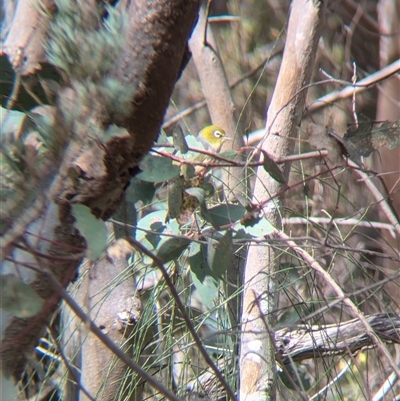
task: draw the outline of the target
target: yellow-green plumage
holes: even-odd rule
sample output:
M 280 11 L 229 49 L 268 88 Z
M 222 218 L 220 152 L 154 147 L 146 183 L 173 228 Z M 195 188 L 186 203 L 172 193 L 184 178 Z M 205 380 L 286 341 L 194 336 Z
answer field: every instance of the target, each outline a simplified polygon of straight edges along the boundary
M 230 139 L 222 128 L 216 125 L 211 125 L 202 129 L 199 133 L 197 138 L 203 145 L 206 149 L 217 153 L 220 149 L 224 141 Z

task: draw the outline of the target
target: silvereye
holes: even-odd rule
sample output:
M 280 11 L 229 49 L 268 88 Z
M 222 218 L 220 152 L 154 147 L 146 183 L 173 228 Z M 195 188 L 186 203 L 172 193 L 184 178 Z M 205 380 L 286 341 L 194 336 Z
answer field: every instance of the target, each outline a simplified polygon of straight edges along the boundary
M 227 136 L 225 131 L 220 127 L 216 125 L 209 125 L 202 129 L 198 134 L 197 139 L 202 143 L 206 150 L 214 151 L 214 153 L 218 153 L 224 141 L 231 139 Z

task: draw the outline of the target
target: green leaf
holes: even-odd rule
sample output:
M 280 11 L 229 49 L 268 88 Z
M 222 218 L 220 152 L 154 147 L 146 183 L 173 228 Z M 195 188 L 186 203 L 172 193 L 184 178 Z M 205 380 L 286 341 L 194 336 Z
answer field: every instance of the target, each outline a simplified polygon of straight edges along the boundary
M 1 310 L 2 309 L 19 318 L 26 318 L 34 316 L 41 311 L 44 304 L 43 300 L 30 286 L 26 284 L 13 274 L 0 275 Z
M 251 235 L 244 230 L 242 226 L 241 227 L 241 228 L 237 230 L 236 231 L 236 226 L 233 234 L 233 238 L 236 240 L 248 240 L 250 241 L 255 238 L 255 237 Z
M 161 263 L 166 263 L 179 257 L 182 253 L 190 244 L 190 239 L 183 237 L 165 237 L 159 245 L 156 252 L 156 256 L 163 262 Z
M 185 138 L 186 141 L 189 147 L 194 148 L 200 149 L 204 150 L 204 146 L 201 141 L 197 140 L 197 137 L 196 137 L 192 135 L 187 135 Z M 195 154 L 195 152 L 192 153 Z
M 205 199 L 206 195 L 205 190 L 201 188 L 193 187 L 194 188 L 189 188 L 185 189 L 185 192 L 190 195 L 194 197 L 198 200 L 200 209 L 200 213 L 203 219 L 210 221 L 211 217 L 210 218 L 209 212 L 206 206 Z
M 274 232 L 275 228 L 267 219 L 263 218 L 257 222 L 257 223 L 252 226 L 244 226 L 244 225 L 240 223 L 235 225 L 234 230 L 240 232 L 238 231 L 243 231 L 254 238 L 261 238 Z M 235 238 L 237 238 L 236 235 Z
M 195 169 L 193 165 L 189 165 L 185 164 L 181 166 L 181 174 L 184 178 L 185 179 L 189 179 L 195 177 L 196 174 Z
M 282 173 L 282 172 L 278 166 L 271 158 L 266 151 L 262 150 L 261 150 L 263 154 L 263 167 L 265 170 L 273 179 L 282 184 L 286 184 L 286 181 Z
M 75 225 L 78 229 L 83 237 L 85 238 L 87 247 L 86 255 L 88 259 L 93 261 L 98 259 L 106 246 L 107 240 L 107 229 L 103 220 L 98 219 L 93 215 L 88 207 L 83 205 L 75 204 L 72 207 L 72 213 L 76 220 Z
M 21 76 L 21 85 L 15 95 L 16 98 L 12 105 L 12 109 L 22 111 L 29 110 L 38 105 L 38 102 L 42 104 L 52 104 L 53 102 L 55 93 L 58 87 L 58 82 L 61 82 L 61 76 L 55 67 L 49 63 L 41 63 L 40 68 L 36 70 L 34 74 L 29 74 Z M 0 86 L 1 106 L 5 107 L 12 93 L 17 76 L 5 53 L 0 58 L 0 63 L 1 79 Z
M 207 249 L 207 257 L 209 265 L 215 277 L 220 277 L 226 272 L 229 267 L 231 262 L 232 252 L 232 230 L 227 230 L 225 234 L 218 240 L 210 238 L 207 239 L 208 248 Z
M 164 210 L 154 212 L 150 213 L 140 220 L 137 225 L 136 236 L 137 241 L 141 242 L 146 248 L 154 252 L 165 263 L 171 260 L 171 254 L 173 259 L 179 256 L 191 240 L 181 237 L 175 238 L 168 236 L 163 236 L 162 233 L 179 236 L 180 232 L 179 224 L 174 220 L 173 220 L 167 224 L 165 223 L 167 212 Z M 141 229 L 154 231 L 151 233 L 141 230 Z
M 226 225 L 231 224 L 241 219 L 245 214 L 246 210 L 243 206 L 234 204 L 220 204 L 208 210 L 210 218 L 210 222 L 216 227 L 218 227 Z
M 218 293 L 218 281 L 214 277 L 208 265 L 205 246 L 198 243 L 191 243 L 189 254 L 189 263 L 193 282 L 203 302 L 207 308 L 211 309 L 214 305 L 213 301 L 216 297 Z
M 134 204 L 130 202 L 122 202 L 113 214 L 112 219 L 116 221 L 113 225 L 115 237 L 117 239 L 122 238 L 126 238 L 127 236 L 131 236 L 135 237 L 135 233 L 136 231 L 135 227 L 137 224 L 137 212 Z
M 162 182 L 170 179 L 180 174 L 180 168 L 174 165 L 171 159 L 164 157 L 156 156 L 149 154 L 144 157 L 139 166 L 142 171 L 136 176 L 141 180 L 149 182 Z
M 126 191 L 126 199 L 130 202 L 135 203 L 140 200 L 146 205 L 152 201 L 155 192 L 155 188 L 154 183 L 150 182 L 143 181 L 135 177 L 131 179 L 131 182 Z
M 156 144 L 161 145 L 171 144 L 170 140 L 166 134 L 164 130 L 161 130 L 157 139 Z
M 183 182 L 181 177 L 176 177 L 168 181 L 167 188 L 167 197 L 168 217 L 173 219 L 179 216 L 181 212 L 181 209 L 183 197 Z
M 226 159 L 230 160 L 234 160 L 238 154 L 234 149 L 228 149 L 218 155 Z
M 26 114 L 25 113 L 13 110 L 7 110 L 0 106 L 0 135 L 2 138 L 6 135 L 17 133 L 21 128 L 26 118 Z
M 152 250 L 156 248 L 161 240 L 160 234 L 166 230 L 167 226 L 165 223 L 166 215 L 166 210 L 160 210 L 147 214 L 144 218 L 140 219 L 137 225 L 136 237 L 137 241 L 141 242 L 144 246 L 150 250 Z M 155 231 L 155 233 L 148 233 L 140 229 Z

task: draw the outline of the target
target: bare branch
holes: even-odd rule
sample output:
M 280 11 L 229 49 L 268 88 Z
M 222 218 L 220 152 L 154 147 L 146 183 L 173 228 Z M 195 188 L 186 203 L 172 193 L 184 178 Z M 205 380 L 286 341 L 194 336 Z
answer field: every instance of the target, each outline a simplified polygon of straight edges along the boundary
M 286 241 L 287 245 L 298 254 L 300 255 L 303 260 L 307 262 L 309 266 L 318 272 L 334 290 L 340 300 L 342 300 L 344 304 L 348 306 L 353 316 L 354 316 L 360 321 L 364 328 L 365 332 L 370 338 L 373 344 L 384 354 L 393 370 L 400 376 L 400 370 L 387 348 L 379 337 L 374 331 L 363 314 L 345 293 L 328 272 L 310 255 L 285 234 L 282 232 L 278 232 L 277 235 Z
M 355 85 L 348 86 L 345 88 L 339 91 L 332 92 L 312 102 L 312 104 L 307 107 L 307 111 L 311 113 L 315 112 L 327 106 L 332 104 L 337 101 L 351 97 L 355 93 L 360 93 L 375 85 L 384 80 L 392 76 L 400 71 L 400 60 L 396 60 L 396 61 L 389 65 L 361 80 Z

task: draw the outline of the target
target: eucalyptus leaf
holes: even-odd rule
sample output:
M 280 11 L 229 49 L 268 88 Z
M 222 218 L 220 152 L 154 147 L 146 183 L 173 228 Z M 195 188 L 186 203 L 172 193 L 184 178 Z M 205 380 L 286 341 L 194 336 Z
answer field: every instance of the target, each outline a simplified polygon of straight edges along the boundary
M 355 155 L 367 157 L 374 151 L 384 146 L 389 149 L 393 149 L 400 145 L 400 120 L 394 121 L 385 121 L 375 122 L 365 118 L 361 118 L 357 126 L 350 126 L 344 135 L 343 142 L 352 157 Z
M 223 276 L 229 267 L 231 262 L 232 252 L 232 230 L 227 230 L 223 236 L 218 240 L 210 238 L 207 239 L 207 257 L 210 268 L 213 273 L 215 277 L 219 277 Z
M 72 207 L 72 213 L 76 220 L 75 225 L 78 229 L 83 237 L 85 238 L 87 247 L 86 254 L 87 258 L 93 261 L 98 259 L 106 246 L 107 240 L 107 229 L 103 220 L 98 219 L 93 215 L 88 207 L 84 205 L 74 204 Z
M 183 164 L 181 167 L 181 174 L 184 178 L 185 179 L 190 179 L 196 176 L 195 168 L 193 165 Z
M 263 167 L 264 169 L 273 179 L 282 184 L 285 184 L 286 182 L 282 172 L 278 166 L 271 158 L 266 151 L 262 150 L 261 151 L 263 154 Z
M 137 241 L 141 242 L 144 246 L 150 250 L 154 250 L 158 245 L 161 240 L 160 234 L 161 234 L 166 230 L 167 226 L 165 223 L 166 215 L 166 210 L 160 210 L 148 214 L 138 221 L 137 225 L 136 236 Z M 155 233 L 150 233 L 145 231 L 152 231 Z
M 19 318 L 26 318 L 34 316 L 41 311 L 44 304 L 44 302 L 34 290 L 13 274 L 7 274 L 3 275 L 0 275 L 0 285 L 1 301 L 0 305 L 1 309 Z
M 167 197 L 168 213 L 168 217 L 174 219 L 180 215 L 183 198 L 183 181 L 180 177 L 176 177 L 168 181 L 167 188 Z
M 226 159 L 230 160 L 234 160 L 238 154 L 234 149 L 227 149 L 218 155 Z
M 125 195 L 126 193 L 126 199 L 131 202 L 135 203 L 140 200 L 146 205 L 151 202 L 154 196 L 155 192 L 155 188 L 154 183 L 150 182 L 143 181 L 136 177 L 131 179 L 130 184 L 126 190 Z
M 243 206 L 235 204 L 221 204 L 211 208 L 208 210 L 210 218 L 210 222 L 216 227 L 218 227 L 231 224 L 241 219 L 245 214 L 246 210 Z
M 180 168 L 174 165 L 171 159 L 163 157 L 147 154 L 140 163 L 139 166 L 142 171 L 136 177 L 144 181 L 151 182 L 162 182 L 170 179 L 180 174 Z
M 26 114 L 22 112 L 14 110 L 7 110 L 0 106 L 0 136 L 2 137 L 6 135 L 14 134 L 20 130 L 26 118 Z
M 257 222 L 257 223 L 252 226 L 244 226 L 244 225 L 240 223 L 235 225 L 234 229 L 238 232 L 241 231 L 246 233 L 254 238 L 261 238 L 274 232 L 275 228 L 267 219 L 263 218 Z
M 164 130 L 161 130 L 157 139 L 156 143 L 159 145 L 164 145 L 172 143 L 170 141 L 170 140 L 166 134 Z
M 137 212 L 134 203 L 128 202 L 122 202 L 112 216 L 113 220 L 116 220 L 113 224 L 114 232 L 116 239 L 123 238 L 130 236 L 135 237 L 135 227 L 137 224 Z
M 49 63 L 41 63 L 40 68 L 36 70 L 34 74 L 26 74 L 22 73 L 20 76 L 20 85 L 19 89 L 15 94 L 15 100 L 12 104 L 12 109 L 22 111 L 29 110 L 38 105 L 38 102 L 42 104 L 53 104 L 55 94 L 58 87 L 58 82 L 61 82 L 61 76 L 55 67 Z M 15 72 L 6 54 L 4 52 L 0 59 L 1 80 L 0 84 L 1 106 L 5 107 L 11 96 L 16 80 L 18 76 Z
M 211 215 L 210 217 L 209 212 L 206 206 L 205 200 L 206 194 L 205 190 L 201 188 L 193 187 L 194 188 L 189 188 L 185 189 L 185 192 L 190 195 L 194 197 L 198 200 L 200 209 L 200 213 L 203 219 L 210 221 L 211 219 Z
M 167 237 L 160 243 L 158 247 L 156 252 L 156 256 L 163 262 L 161 263 L 166 263 L 179 257 L 182 253 L 190 244 L 190 239 L 183 237 Z
M 217 279 L 213 275 L 208 265 L 205 246 L 198 243 L 193 243 L 190 245 L 189 258 L 189 263 L 193 282 L 201 298 L 201 300 L 208 309 L 214 308 L 214 300 L 218 293 L 218 289 L 219 285 Z
M 192 135 L 187 135 L 185 138 L 186 141 L 189 147 L 195 148 L 199 149 L 204 150 L 204 146 L 201 141 L 198 140 L 197 137 L 196 137 Z

